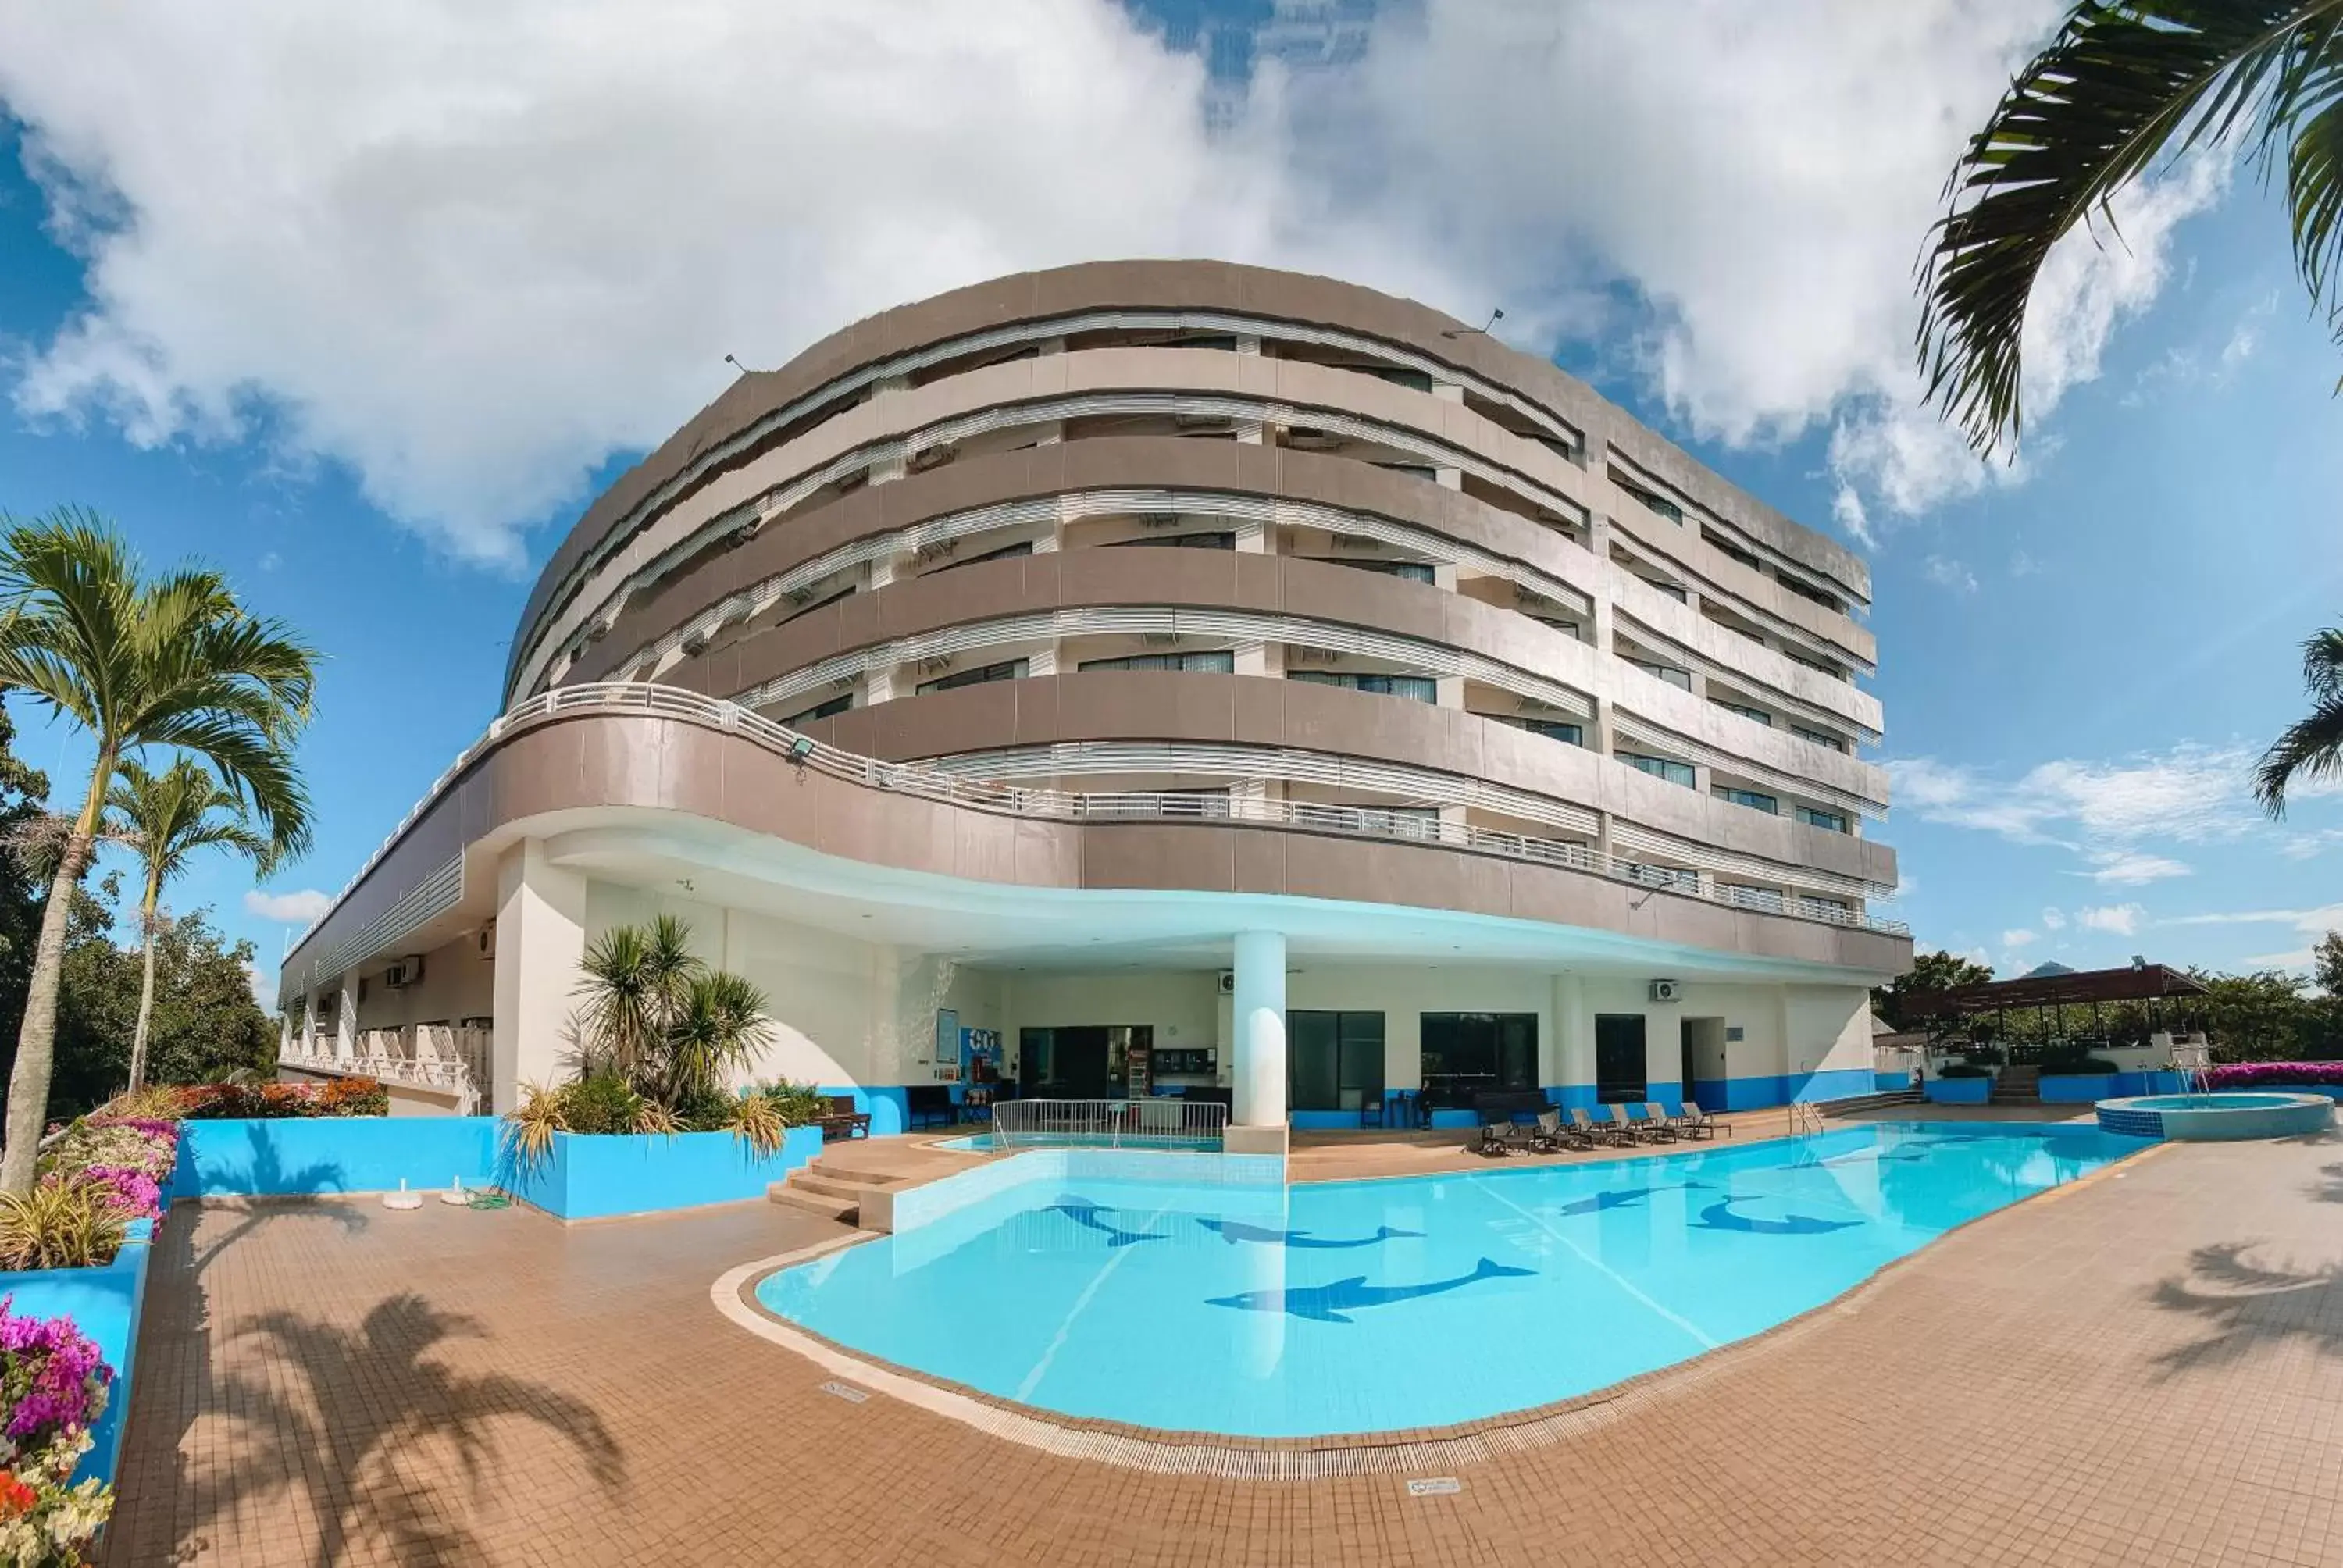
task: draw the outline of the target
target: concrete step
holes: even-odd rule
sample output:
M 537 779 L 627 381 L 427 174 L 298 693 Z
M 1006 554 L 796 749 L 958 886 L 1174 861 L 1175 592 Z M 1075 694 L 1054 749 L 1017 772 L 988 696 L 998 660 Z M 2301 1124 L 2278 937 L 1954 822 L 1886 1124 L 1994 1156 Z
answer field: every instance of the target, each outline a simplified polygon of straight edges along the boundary
M 769 1201 L 839 1222 L 852 1223 L 860 1211 L 860 1198 L 843 1199 L 792 1188 L 789 1181 L 772 1183 L 768 1190 Z
M 1925 1095 L 1918 1091 L 1906 1090 L 1885 1091 L 1819 1102 L 1817 1108 L 1824 1116 L 1829 1117 L 1892 1106 L 1924 1102 Z
M 860 1181 L 852 1177 L 809 1166 L 791 1172 L 785 1183 L 790 1190 L 822 1197 L 859 1202 L 863 1192 L 877 1184 Z

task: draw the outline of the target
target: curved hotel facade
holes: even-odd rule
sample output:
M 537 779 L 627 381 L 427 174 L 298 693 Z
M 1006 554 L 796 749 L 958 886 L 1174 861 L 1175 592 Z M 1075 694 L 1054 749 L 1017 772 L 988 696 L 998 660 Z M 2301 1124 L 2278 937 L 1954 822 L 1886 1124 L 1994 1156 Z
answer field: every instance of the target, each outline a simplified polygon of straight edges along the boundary
M 610 925 L 678 912 L 708 958 L 750 977 L 771 999 L 775 1040 L 755 1072 L 861 1091 L 881 1129 L 998 1041 L 998 1071 L 1031 1094 L 1081 1098 L 1230 1091 L 1240 1126 L 1350 1125 L 1394 1090 L 1466 1117 L 1476 1092 L 1541 1089 L 1562 1104 L 1692 1095 L 1716 1110 L 1869 1091 L 1867 988 L 1908 967 L 1909 938 L 1873 910 L 1896 886 L 1894 854 L 1866 833 L 1888 793 L 1861 749 L 1881 732 L 1863 562 L 1733 487 L 1557 369 L 1423 307 L 1320 277 L 1186 262 L 1091 264 L 985 283 L 858 322 L 775 370 L 747 375 L 591 507 L 542 573 L 514 636 L 503 709 L 290 955 L 281 982 L 288 1070 L 326 1073 L 387 1064 L 415 1107 L 451 1103 L 464 1077 L 499 1111 L 525 1081 L 557 1078 L 582 948 Z

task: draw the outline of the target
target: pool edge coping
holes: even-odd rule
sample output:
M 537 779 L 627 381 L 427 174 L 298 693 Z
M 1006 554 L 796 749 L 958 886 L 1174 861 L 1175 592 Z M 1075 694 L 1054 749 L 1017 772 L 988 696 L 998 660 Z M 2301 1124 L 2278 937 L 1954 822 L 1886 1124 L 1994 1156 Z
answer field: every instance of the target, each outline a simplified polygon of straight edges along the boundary
M 709 1297 L 717 1311 L 740 1327 L 814 1363 L 824 1372 L 995 1438 L 1056 1457 L 1156 1474 L 1185 1474 L 1235 1481 L 1302 1482 L 1482 1463 L 1577 1437 L 1726 1373 L 1743 1362 L 1862 1310 L 1864 1300 L 1946 1239 L 2040 1201 L 2073 1194 L 2175 1146 L 2159 1141 L 2125 1153 L 2074 1180 L 2046 1188 L 1950 1227 L 1922 1247 L 1891 1260 L 1847 1290 L 1753 1335 L 1573 1398 L 1444 1427 L 1293 1438 L 1257 1438 L 1151 1428 L 1009 1404 L 973 1388 L 868 1357 L 772 1313 L 754 1298 L 754 1289 L 773 1273 L 881 1238 L 885 1232 L 860 1231 L 736 1266 L 712 1282 Z

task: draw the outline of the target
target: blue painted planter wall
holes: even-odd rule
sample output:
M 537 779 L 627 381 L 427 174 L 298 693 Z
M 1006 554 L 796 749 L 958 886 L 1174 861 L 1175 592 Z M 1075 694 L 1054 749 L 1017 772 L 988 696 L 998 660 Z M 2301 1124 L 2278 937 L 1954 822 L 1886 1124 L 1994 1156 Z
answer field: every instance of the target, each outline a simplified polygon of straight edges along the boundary
M 106 1363 L 116 1371 L 106 1409 L 92 1433 L 93 1446 L 76 1468 L 74 1480 L 113 1481 L 116 1473 L 124 1422 L 129 1407 L 136 1342 L 151 1249 L 151 1221 L 132 1221 L 127 1239 L 113 1261 L 102 1267 L 0 1272 L 0 1292 L 14 1296 L 10 1310 L 17 1315 L 39 1318 L 67 1317 L 96 1344 Z
M 758 1159 L 730 1131 L 594 1136 L 557 1133 L 550 1157 L 525 1170 L 507 1160 L 498 1172 L 498 1183 L 518 1198 L 568 1221 L 672 1211 L 761 1198 L 769 1185 L 820 1155 L 824 1141 L 820 1128 L 790 1128 L 781 1147 L 771 1156 Z
M 1874 1091 L 1883 1092 L 1906 1091 L 1912 1087 L 1912 1074 L 1907 1071 L 1875 1071 L 1874 1076 Z
M 2181 1092 L 2187 1088 L 2183 1076 L 2177 1072 L 2152 1071 L 2092 1075 L 2079 1074 L 2043 1075 L 2038 1096 L 2044 1103 L 2090 1103 L 2103 1099 Z
M 1984 1104 L 1989 1102 L 1994 1081 L 1990 1077 L 1948 1079 L 1941 1078 L 1928 1080 L 1926 1085 L 1926 1099 L 1932 1103 L 1946 1104 Z
M 171 1196 L 287 1196 L 381 1191 L 397 1189 L 402 1179 L 417 1190 L 447 1187 L 458 1175 L 469 1184 L 489 1182 L 495 1167 L 498 1121 L 492 1117 L 373 1117 L 192 1121 L 184 1123 Z

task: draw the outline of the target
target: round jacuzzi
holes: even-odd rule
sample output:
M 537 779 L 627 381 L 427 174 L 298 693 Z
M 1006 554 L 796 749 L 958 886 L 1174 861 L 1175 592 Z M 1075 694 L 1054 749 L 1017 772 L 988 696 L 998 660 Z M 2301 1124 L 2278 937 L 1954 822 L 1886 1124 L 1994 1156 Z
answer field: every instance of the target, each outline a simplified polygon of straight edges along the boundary
M 2097 1102 L 2097 1120 L 2103 1131 L 2125 1135 L 2182 1141 L 2249 1140 L 2317 1133 L 2332 1125 L 2336 1101 L 2322 1094 L 2260 1091 L 2170 1094 L 2107 1100 Z

